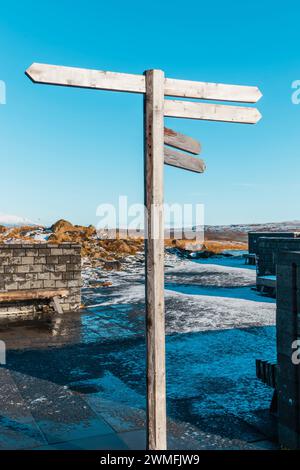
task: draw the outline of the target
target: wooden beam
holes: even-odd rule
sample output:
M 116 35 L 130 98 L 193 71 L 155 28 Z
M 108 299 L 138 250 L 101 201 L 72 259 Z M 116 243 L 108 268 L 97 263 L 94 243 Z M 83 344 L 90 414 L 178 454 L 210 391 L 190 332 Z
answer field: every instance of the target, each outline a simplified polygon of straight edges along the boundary
M 33 63 L 25 72 L 28 77 L 35 83 L 39 83 L 56 85 L 97 89 L 138 93 L 145 93 L 146 88 L 144 75 L 128 74 L 105 71 L 53 65 L 37 63 Z M 257 87 L 213 83 L 182 80 L 165 78 L 164 81 L 164 95 L 171 96 L 200 99 L 253 103 L 258 101 L 262 95 Z
M 63 312 L 62 308 L 60 304 L 60 300 L 58 296 L 54 296 L 56 297 L 53 297 L 53 305 L 55 312 L 59 314 L 63 314 Z
M 164 142 L 165 144 L 175 148 L 189 152 L 193 154 L 200 154 L 201 150 L 201 146 L 199 142 L 191 137 L 185 135 L 171 129 L 164 127 Z
M 46 299 L 50 299 L 54 297 L 66 297 L 69 295 L 69 291 L 66 289 L 54 289 L 52 290 L 35 289 L 31 290 L 20 290 L 16 291 L 0 292 L 0 302 L 11 302 L 20 301 Z
M 163 198 L 164 130 L 164 73 L 159 70 L 150 70 L 145 73 L 146 83 L 146 93 L 144 101 L 145 131 L 145 204 L 147 211 L 145 237 L 146 276 L 146 306 L 147 336 L 147 445 L 150 450 L 166 450 L 166 387 L 165 364 L 165 327 L 164 304 L 164 231 Z
M 74 87 L 89 88 L 101 90 L 106 90 L 139 93 L 145 93 L 145 77 L 142 75 L 127 74 L 88 69 L 34 63 L 24 72 L 33 82 L 38 83 Z
M 187 98 L 211 100 L 222 101 L 242 102 L 249 103 L 256 103 L 263 96 L 257 87 L 225 84 L 204 82 L 193 81 L 174 79 L 165 79 L 165 96 L 183 97 Z
M 230 122 L 248 124 L 255 124 L 261 119 L 261 115 L 256 108 L 249 107 L 233 106 L 212 104 L 186 101 L 172 100 L 165 100 L 165 116 L 170 117 L 184 118 L 204 120 Z
M 165 147 L 164 150 L 164 163 L 168 165 L 198 173 L 203 173 L 205 170 L 205 164 L 203 160 L 181 152 Z

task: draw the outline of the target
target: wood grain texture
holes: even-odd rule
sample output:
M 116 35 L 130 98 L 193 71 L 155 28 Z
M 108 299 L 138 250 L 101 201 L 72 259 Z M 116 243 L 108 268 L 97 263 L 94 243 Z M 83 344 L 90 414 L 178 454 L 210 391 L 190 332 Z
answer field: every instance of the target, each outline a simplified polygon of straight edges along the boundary
M 182 80 L 167 78 L 165 81 L 165 96 L 183 97 L 187 98 L 211 100 L 222 101 L 242 102 L 249 103 L 256 103 L 263 96 L 257 87 L 225 84 L 193 81 Z
M 54 297 L 66 297 L 69 295 L 69 291 L 66 289 L 57 289 L 51 290 L 34 289 L 30 290 L 23 290 L 4 292 L 0 292 L 0 302 L 9 302 L 18 301 L 46 299 L 51 299 Z
M 117 91 L 124 91 L 136 93 L 145 93 L 146 89 L 145 78 L 143 75 L 121 73 L 97 70 L 37 63 L 33 63 L 25 72 L 28 77 L 36 83 L 99 89 Z M 164 95 L 169 96 L 182 97 L 200 99 L 253 103 L 258 101 L 262 95 L 258 87 L 248 86 L 232 85 L 165 78 L 164 81 Z
M 171 129 L 164 127 L 164 143 L 172 147 L 189 152 L 196 155 L 200 154 L 201 150 L 201 145 L 197 140 L 178 132 Z
M 79 68 L 33 63 L 26 71 L 25 73 L 33 82 L 38 83 L 74 87 L 89 88 L 101 90 L 120 91 L 138 93 L 145 93 L 145 77 L 141 75 L 118 73 L 113 72 Z
M 203 173 L 205 170 L 205 164 L 203 160 L 192 156 L 188 154 L 184 153 L 165 147 L 164 150 L 164 163 L 170 166 L 172 166 L 186 170 L 198 173 Z
M 164 216 L 163 212 L 164 134 L 164 73 L 159 70 L 151 70 L 146 72 L 146 93 L 144 101 L 145 126 L 145 204 L 147 211 L 145 250 L 146 258 L 146 310 L 147 332 L 147 445 L 150 450 L 166 450 L 166 387 L 165 364 L 165 327 L 164 304 Z
M 204 120 L 250 124 L 255 124 L 261 119 L 261 115 L 256 108 L 249 107 L 233 106 L 212 104 L 186 101 L 172 100 L 165 100 L 165 116 L 170 117 L 184 118 Z
M 60 304 L 60 300 L 58 296 L 54 296 L 53 299 L 53 305 L 54 309 L 57 314 L 63 314 L 63 312 L 62 308 Z

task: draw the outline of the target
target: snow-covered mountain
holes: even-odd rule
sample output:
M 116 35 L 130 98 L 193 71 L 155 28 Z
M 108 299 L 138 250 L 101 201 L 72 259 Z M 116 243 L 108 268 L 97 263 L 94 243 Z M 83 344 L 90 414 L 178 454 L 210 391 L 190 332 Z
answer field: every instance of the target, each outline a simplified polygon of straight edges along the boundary
M 265 223 L 255 224 L 243 224 L 221 225 L 215 225 L 217 226 L 209 225 L 205 226 L 205 239 L 212 239 L 216 240 L 220 239 L 224 240 L 247 241 L 247 233 L 251 231 L 266 232 L 275 232 L 290 231 L 294 232 L 299 231 L 300 233 L 300 221 L 288 221 L 284 222 Z
M 12 227 L 10 226 L 17 226 L 30 225 L 35 226 L 36 224 L 30 220 L 26 218 L 21 216 L 8 214 L 2 213 L 0 211 L 0 225 Z

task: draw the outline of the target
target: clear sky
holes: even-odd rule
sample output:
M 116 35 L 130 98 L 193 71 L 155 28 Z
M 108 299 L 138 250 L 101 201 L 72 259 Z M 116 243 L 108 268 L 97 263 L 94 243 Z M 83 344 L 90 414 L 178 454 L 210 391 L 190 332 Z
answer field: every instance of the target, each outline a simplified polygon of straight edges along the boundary
M 0 105 L 0 138 L 1 160 L 0 212 L 20 215 L 48 224 L 61 217 L 82 224 L 97 223 L 96 208 L 100 203 L 115 203 L 120 195 L 128 195 L 129 203 L 143 202 L 143 157 L 142 96 L 102 91 L 34 85 L 24 74 L 25 69 L 33 62 L 93 68 L 132 73 L 143 73 L 145 69 L 162 68 L 168 77 L 195 80 L 259 86 L 264 95 L 258 106 L 264 118 L 255 126 L 175 119 L 166 120 L 168 126 L 201 140 L 207 172 L 200 175 L 165 167 L 165 198 L 167 202 L 205 203 L 206 224 L 251 223 L 300 219 L 299 201 L 300 181 L 300 105 L 293 105 L 291 83 L 300 78 L 299 29 L 300 3 L 295 1 L 281 2 L 256 0 L 239 2 L 229 0 L 208 2 L 199 0 L 180 1 L 175 0 L 144 2 L 139 1 L 63 0 L 33 0 L 4 2 L 0 0 L 0 80 L 5 81 L 7 89 L 7 105 Z

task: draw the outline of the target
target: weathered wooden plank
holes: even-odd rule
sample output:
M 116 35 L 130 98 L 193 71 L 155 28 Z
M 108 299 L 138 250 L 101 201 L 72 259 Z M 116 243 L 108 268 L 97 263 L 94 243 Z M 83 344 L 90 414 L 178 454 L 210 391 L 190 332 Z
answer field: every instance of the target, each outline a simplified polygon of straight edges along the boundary
M 51 65 L 47 64 L 33 63 L 26 71 L 27 76 L 37 83 L 98 89 L 117 91 L 123 91 L 137 93 L 145 93 L 146 88 L 144 75 L 135 74 L 129 74 L 81 68 Z M 258 101 L 262 95 L 257 87 L 249 86 L 232 85 L 182 80 L 166 78 L 164 81 L 164 95 L 169 96 L 183 97 L 199 99 L 254 103 Z
M 152 450 L 166 450 L 166 387 L 165 364 L 165 328 L 164 305 L 164 230 L 163 197 L 164 109 L 164 73 L 159 70 L 150 70 L 145 73 L 146 82 L 145 110 L 145 204 L 147 211 L 145 238 L 146 268 L 146 308 L 147 330 L 147 436 L 148 448 Z
M 40 299 L 50 299 L 54 297 L 66 297 L 69 295 L 69 291 L 66 289 L 56 289 L 52 290 L 36 289 L 31 290 L 23 290 L 3 292 L 0 293 L 0 302 L 7 302 L 20 301 Z
M 58 296 L 54 296 L 56 297 L 53 297 L 53 305 L 55 312 L 59 314 L 63 314 L 63 312 L 62 308 L 60 304 L 60 300 Z
M 164 130 L 164 143 L 172 147 L 182 150 L 195 154 L 200 154 L 201 150 L 201 146 L 199 142 L 191 137 L 187 136 L 183 134 L 173 130 L 165 127 Z
M 255 103 L 263 96 L 257 87 L 251 86 L 245 86 L 216 83 L 182 80 L 167 78 L 165 81 L 165 95 L 170 96 L 209 100 Z
M 145 77 L 141 75 L 118 73 L 113 72 L 79 68 L 33 63 L 25 72 L 28 77 L 34 82 L 38 83 L 56 85 L 75 87 L 88 88 L 103 90 L 120 91 L 138 93 L 145 93 Z
M 261 119 L 261 115 L 256 108 L 249 107 L 233 106 L 212 104 L 174 100 L 165 100 L 165 116 L 169 117 L 186 118 L 204 120 L 230 122 L 248 124 L 255 124 Z
M 198 173 L 203 173 L 205 170 L 205 164 L 203 160 L 181 152 L 165 147 L 164 152 L 164 163 L 168 165 L 176 167 L 190 171 Z

